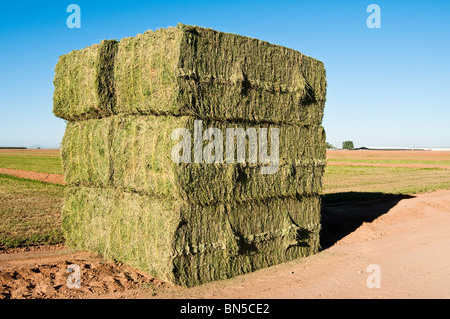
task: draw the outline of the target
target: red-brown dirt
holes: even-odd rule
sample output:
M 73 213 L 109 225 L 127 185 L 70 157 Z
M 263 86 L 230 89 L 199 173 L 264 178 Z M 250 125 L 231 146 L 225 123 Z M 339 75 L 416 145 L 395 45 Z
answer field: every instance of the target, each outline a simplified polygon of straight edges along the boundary
M 430 160 L 441 159 L 450 160 L 450 151 L 406 151 L 384 150 L 356 150 L 352 151 L 344 150 L 327 150 L 327 157 L 331 157 L 352 158 L 360 157 L 381 158 L 381 157 L 393 159 L 425 159 Z

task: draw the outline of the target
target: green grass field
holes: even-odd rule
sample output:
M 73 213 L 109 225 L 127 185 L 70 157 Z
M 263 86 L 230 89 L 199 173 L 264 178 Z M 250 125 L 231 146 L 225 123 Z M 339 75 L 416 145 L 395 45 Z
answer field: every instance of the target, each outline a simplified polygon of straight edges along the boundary
M 0 174 L 0 248 L 47 243 L 59 243 L 63 241 L 61 230 L 60 210 L 63 198 L 64 186 L 17 178 Z M 379 197 L 391 194 L 412 194 L 423 193 L 443 189 L 450 189 L 450 170 L 438 168 L 380 167 L 348 166 L 331 166 L 327 166 L 323 182 L 323 203 L 329 203 L 347 200 L 359 200 Z M 36 156 L 8 155 L 0 154 L 0 168 L 9 168 L 32 171 L 61 174 L 62 172 L 60 157 L 56 156 Z M 383 161 L 399 164 L 418 163 L 418 159 L 410 158 L 373 159 L 373 163 L 379 163 Z M 328 161 L 358 163 L 358 159 L 345 157 L 341 159 L 334 158 Z M 444 165 L 443 161 L 430 161 L 426 159 L 419 164 L 437 163 Z
M 0 154 L 0 168 L 6 168 L 37 172 L 46 173 L 59 174 L 63 174 L 63 172 L 61 164 L 61 160 L 59 156 L 33 156 L 11 155 L 6 155 Z
M 13 247 L 27 245 L 49 243 L 47 244 L 59 243 L 63 241 L 61 227 L 60 214 L 63 196 L 64 187 L 60 185 L 50 184 L 37 181 L 17 178 L 6 175 L 0 174 L 0 247 Z
M 373 167 L 351 166 L 327 166 L 323 181 L 324 187 L 323 191 L 325 194 L 350 191 L 355 192 L 382 192 L 396 194 L 411 194 L 424 193 L 441 189 L 446 189 L 450 188 L 450 170 L 446 169 L 430 168 L 389 167 Z
M 365 199 L 377 197 L 383 194 L 416 194 L 429 192 L 444 189 L 450 189 L 450 169 L 426 168 L 390 167 L 339 166 L 327 166 L 324 177 L 323 183 L 324 203 L 347 200 Z

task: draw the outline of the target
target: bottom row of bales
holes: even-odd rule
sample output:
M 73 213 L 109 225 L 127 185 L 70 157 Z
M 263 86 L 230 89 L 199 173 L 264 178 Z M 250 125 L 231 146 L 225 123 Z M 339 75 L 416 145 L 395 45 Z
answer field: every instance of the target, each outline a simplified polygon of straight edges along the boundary
M 67 187 L 63 212 L 63 227 L 68 245 L 75 248 L 91 250 L 147 272 L 162 279 L 179 285 L 192 286 L 218 279 L 224 279 L 316 253 L 319 245 L 320 219 L 320 196 L 308 196 L 296 198 L 274 198 L 261 201 L 253 201 L 205 206 L 194 205 L 178 200 L 165 200 L 149 196 L 109 188 Z

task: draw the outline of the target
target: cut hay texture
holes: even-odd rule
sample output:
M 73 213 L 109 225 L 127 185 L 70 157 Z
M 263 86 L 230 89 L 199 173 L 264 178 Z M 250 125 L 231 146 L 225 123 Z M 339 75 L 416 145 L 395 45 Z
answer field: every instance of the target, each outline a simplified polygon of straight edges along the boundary
M 320 218 L 317 212 L 320 208 L 319 196 L 286 199 L 276 198 L 255 202 L 222 204 L 211 206 L 190 205 L 178 200 L 164 200 L 139 194 L 104 188 L 69 187 L 66 191 L 63 225 L 68 245 L 75 248 L 93 250 L 109 258 L 115 259 L 159 277 L 175 284 L 192 286 L 213 280 L 224 279 L 297 258 L 314 254 L 318 249 L 318 240 L 320 228 Z
M 60 57 L 55 73 L 54 114 L 69 121 L 62 143 L 62 160 L 67 186 L 63 211 L 63 227 L 67 245 L 74 248 L 91 250 L 145 271 L 175 284 L 192 286 L 213 280 L 227 278 L 315 253 L 319 247 L 321 182 L 325 163 L 325 133 L 321 125 L 326 95 L 326 81 L 323 63 L 295 51 L 254 39 L 181 24 L 174 28 L 163 29 L 116 41 L 107 41 Z M 225 133 L 227 128 L 255 129 L 257 138 L 266 130 L 269 154 L 272 146 L 271 133 L 279 130 L 279 157 L 278 170 L 272 174 L 261 174 L 265 166 L 258 148 L 258 161 L 252 161 L 249 154 L 250 138 L 245 138 L 245 162 L 237 161 L 237 139 L 232 141 L 235 151 L 232 163 L 227 160 L 226 150 L 230 145 Z M 195 127 L 201 118 L 203 130 L 216 128 L 223 132 L 223 161 L 209 163 L 196 161 Z M 175 129 L 187 129 L 191 137 L 189 155 L 191 162 L 173 162 L 173 149 L 181 141 L 171 136 Z M 200 144 L 202 154 L 213 140 L 205 138 Z
M 186 115 L 210 119 L 250 121 L 256 122 L 320 124 L 323 116 L 326 90 L 326 78 L 323 63 L 293 50 L 251 38 L 181 24 L 176 27 L 146 32 L 135 37 L 123 39 L 119 42 L 109 41 L 78 51 L 74 51 L 60 58 L 56 68 L 54 102 L 54 114 L 67 120 L 79 120 L 95 118 L 116 114 Z
M 249 164 L 248 158 L 245 164 L 218 163 L 212 164 L 198 163 L 176 164 L 171 157 L 172 150 L 179 141 L 170 140 L 172 131 L 177 128 L 187 128 L 194 137 L 194 120 L 189 117 L 145 116 L 115 116 L 109 118 L 68 123 L 62 146 L 62 154 L 65 179 L 67 183 L 74 185 L 86 185 L 98 187 L 114 187 L 149 195 L 186 200 L 191 203 L 204 205 L 220 202 L 254 200 L 277 196 L 292 196 L 318 194 L 321 189 L 321 180 L 325 163 L 325 135 L 321 126 L 284 126 L 280 128 L 279 157 L 278 171 L 274 174 L 261 174 L 261 163 Z M 216 121 L 203 121 L 203 126 L 218 128 L 225 132 L 227 128 L 233 128 L 238 125 Z M 261 124 L 256 126 L 239 125 L 244 129 L 251 127 L 258 131 L 262 127 L 267 128 L 270 137 L 272 125 Z M 194 161 L 194 142 L 192 137 L 191 157 Z M 223 146 L 225 150 L 227 146 L 225 136 Z M 247 156 L 249 145 L 245 148 Z
M 55 68 L 53 104 L 54 115 L 67 120 L 76 120 L 88 118 L 98 118 L 111 115 L 115 102 L 113 73 L 114 59 L 117 49 L 117 41 L 113 40 L 104 40 L 99 44 L 61 56 Z

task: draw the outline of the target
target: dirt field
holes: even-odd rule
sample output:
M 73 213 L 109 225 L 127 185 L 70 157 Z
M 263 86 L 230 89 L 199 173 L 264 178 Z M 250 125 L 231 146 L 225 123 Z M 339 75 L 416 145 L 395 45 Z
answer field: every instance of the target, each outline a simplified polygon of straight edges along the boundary
M 444 160 L 449 160 L 450 152 L 446 151 L 412 151 L 378 150 L 359 150 L 355 151 L 341 150 L 327 150 L 327 158 L 331 159 L 334 158 L 343 158 L 347 159 L 352 158 L 366 158 L 389 159 L 395 158 L 406 159 L 419 160 L 423 159 Z
M 450 152 L 438 151 L 372 151 L 368 150 L 348 151 L 339 150 L 341 151 L 328 150 L 327 155 L 328 165 L 335 166 L 361 166 L 384 167 L 397 167 L 420 168 L 431 168 L 450 169 Z
M 450 298 L 450 231 L 450 191 L 440 191 L 413 197 L 401 196 L 368 201 L 340 203 L 324 207 L 322 241 L 330 246 L 316 255 L 223 281 L 214 282 L 190 289 L 171 286 L 123 265 L 106 262 L 90 253 L 82 252 L 73 252 L 62 246 L 28 252 L 12 251 L 0 255 L 0 295 L 6 298 L 99 298 L 298 298 Z M 81 269 L 82 289 L 67 288 L 67 267 L 71 264 L 78 264 Z M 380 267 L 380 288 L 368 288 L 367 283 L 369 275 L 368 266 L 374 264 Z

